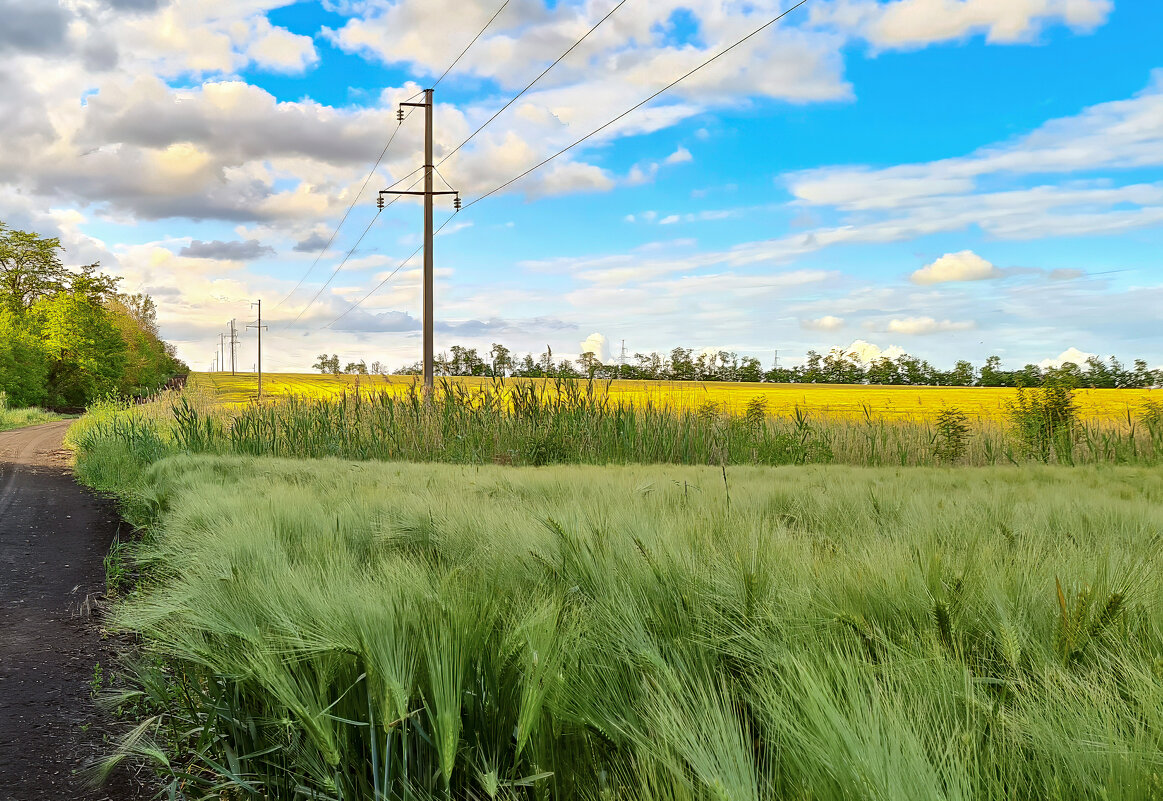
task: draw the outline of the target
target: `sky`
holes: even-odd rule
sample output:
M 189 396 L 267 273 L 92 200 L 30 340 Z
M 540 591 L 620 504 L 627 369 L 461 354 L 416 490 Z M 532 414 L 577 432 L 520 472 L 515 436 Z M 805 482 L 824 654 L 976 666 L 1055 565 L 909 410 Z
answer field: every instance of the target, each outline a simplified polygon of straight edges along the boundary
M 421 176 L 423 113 L 397 121 L 397 105 L 435 84 L 434 133 L 440 187 L 458 189 L 467 208 L 456 214 L 448 196 L 436 200 L 436 347 L 492 345 L 568 357 L 590 349 L 608 363 L 625 352 L 724 349 L 789 366 L 813 349 L 854 348 L 865 358 L 905 351 L 943 366 L 998 354 L 1009 367 L 1110 354 L 1163 366 L 1163 4 L 1147 0 L 811 0 L 641 108 L 603 126 L 793 5 L 784 0 L 509 0 L 462 58 L 455 60 L 502 4 L 491 0 L 0 0 L 0 221 L 62 239 L 67 265 L 99 262 L 129 290 L 155 297 L 162 333 L 194 369 L 207 369 L 232 318 L 241 327 L 240 368 L 255 362 L 254 301 L 263 301 L 265 370 L 308 371 L 319 353 L 398 366 L 420 358 L 422 208 L 408 197 L 377 213 L 376 191 Z M 609 17 L 478 135 L 467 138 L 609 13 Z M 586 141 L 497 193 L 487 194 L 594 130 Z

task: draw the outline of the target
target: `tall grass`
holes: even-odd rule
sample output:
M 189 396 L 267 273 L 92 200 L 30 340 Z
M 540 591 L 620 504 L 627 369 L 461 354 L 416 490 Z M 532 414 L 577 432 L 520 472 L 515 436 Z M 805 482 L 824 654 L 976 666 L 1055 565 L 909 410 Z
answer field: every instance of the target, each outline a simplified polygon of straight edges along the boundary
M 0 390 L 0 431 L 3 431 L 65 419 L 60 415 L 37 408 L 9 408 L 6 393 Z
M 1008 424 L 969 416 L 948 408 L 931 423 L 885 421 L 866 406 L 864 420 L 821 419 L 798 407 L 787 417 L 770 416 L 760 396 L 747 405 L 744 414 L 729 414 L 710 403 L 697 410 L 613 402 L 591 382 L 523 383 L 470 387 L 446 380 L 430 400 L 414 385 L 406 392 L 355 392 L 332 398 L 287 398 L 270 403 L 224 408 L 195 393 L 171 393 L 158 403 L 129 410 L 128 416 L 153 427 L 172 450 L 185 452 L 318 458 L 333 456 L 362 460 L 394 460 L 513 465 L 663 463 L 705 465 L 841 463 L 859 465 L 984 465 L 1039 461 L 1070 464 L 1103 463 L 1156 464 L 1163 460 L 1163 417 L 1155 405 L 1120 425 L 1061 417 L 1046 389 L 1022 393 Z M 90 429 L 99 440 L 122 415 L 106 405 L 79 426 L 71 440 L 76 446 Z
M 115 625 L 142 637 L 135 689 L 115 701 L 148 716 L 124 745 L 124 754 L 153 761 L 184 797 L 344 799 L 1157 799 L 1163 797 L 1163 578 L 1163 474 L 1143 468 L 856 469 L 840 467 L 556 467 L 544 469 L 182 456 L 159 461 L 140 475 L 130 513 L 148 532 L 134 555 L 146 579 L 116 613 Z

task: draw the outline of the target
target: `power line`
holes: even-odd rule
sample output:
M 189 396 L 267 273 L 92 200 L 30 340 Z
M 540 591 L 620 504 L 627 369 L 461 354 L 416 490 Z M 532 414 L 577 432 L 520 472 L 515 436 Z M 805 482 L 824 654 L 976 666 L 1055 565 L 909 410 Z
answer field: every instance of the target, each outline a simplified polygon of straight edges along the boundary
M 362 298 L 358 301 L 350 305 L 349 308 L 322 328 L 326 328 L 330 327 L 340 320 L 372 296 L 381 288 L 421 251 L 423 244 L 415 250 L 394 269 L 378 284 L 374 287 Z
M 735 42 L 630 108 L 615 117 L 601 126 L 508 181 L 463 206 L 466 209 L 504 189 L 553 160 L 566 153 L 648 103 L 734 49 L 746 42 L 808 2 L 810 0 L 801 0 Z
M 367 300 L 385 285 L 407 264 L 420 253 L 423 248 L 422 244 L 398 265 L 374 287 L 365 294 L 363 298 L 351 304 L 347 310 L 321 328 L 329 328 Z M 458 212 L 454 212 L 434 231 L 434 236 L 438 234 L 448 225 Z
M 311 265 L 291 291 L 281 300 L 274 307 L 278 308 L 298 290 L 317 265 L 319 261 L 329 248 L 365 190 L 368 184 L 378 168 L 402 125 L 405 118 L 399 120 L 383 149 L 377 158 L 359 190 L 325 245 L 316 256 Z M 417 93 L 408 99 L 411 100 L 421 93 Z
M 345 213 L 324 246 L 316 256 L 311 265 L 291 291 L 274 308 L 280 308 L 302 285 L 332 244 L 378 168 L 405 120 L 413 112 L 409 112 L 398 120 L 397 127 L 392 133 Z M 492 16 L 461 52 L 449 65 L 434 84 L 433 88 L 439 85 L 448 74 L 491 25 L 508 4 L 510 0 L 505 0 Z M 418 168 L 392 186 L 396 186 L 421 168 Z M 422 93 L 416 93 L 404 102 L 410 101 Z M 308 303 L 310 307 L 322 290 Z
M 468 51 L 484 33 L 509 3 L 509 0 L 505 0 L 502 4 L 488 21 L 485 25 L 446 69 L 432 86 L 434 90 Z
M 502 190 L 576 147 L 653 100 L 723 56 L 751 39 L 808 2 L 810 0 L 800 0 L 798 2 L 671 82 L 632 107 L 623 112 L 593 131 L 506 182 L 464 205 L 462 209 L 467 209 Z M 344 317 L 367 300 L 384 285 L 409 261 L 419 252 L 419 248 L 362 298 L 354 303 L 342 314 L 325 327 L 329 327 Z M 436 233 L 444 229 L 456 213 L 453 214 L 437 229 Z
M 565 58 L 623 5 L 628 0 L 620 0 L 614 8 L 603 17 L 534 79 L 464 140 L 438 162 L 438 165 L 442 164 L 450 158 L 521 97 L 552 69 Z
M 341 261 L 324 284 L 320 288 L 289 325 L 292 325 L 299 320 L 311 305 L 317 300 L 346 264 L 384 210 L 396 202 L 403 195 L 398 195 L 379 209 Z M 392 186 L 397 185 L 423 168 L 418 168 Z M 423 177 L 409 185 L 410 190 L 422 181 Z

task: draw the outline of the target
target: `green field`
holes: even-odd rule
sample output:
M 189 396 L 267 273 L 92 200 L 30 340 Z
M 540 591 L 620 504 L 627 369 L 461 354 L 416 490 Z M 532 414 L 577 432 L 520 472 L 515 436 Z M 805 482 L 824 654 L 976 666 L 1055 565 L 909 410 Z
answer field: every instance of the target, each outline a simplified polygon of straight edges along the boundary
M 146 532 L 134 556 L 143 578 L 115 613 L 115 625 L 142 638 L 134 690 L 116 703 L 144 721 L 123 751 L 149 760 L 189 797 L 361 799 L 1155 799 L 1163 797 L 1163 576 L 1163 472 L 1142 468 L 936 468 L 585 466 L 534 468 L 178 455 L 145 468 L 121 440 L 89 438 L 79 454 L 79 473 L 91 484 L 121 491 L 127 512 Z

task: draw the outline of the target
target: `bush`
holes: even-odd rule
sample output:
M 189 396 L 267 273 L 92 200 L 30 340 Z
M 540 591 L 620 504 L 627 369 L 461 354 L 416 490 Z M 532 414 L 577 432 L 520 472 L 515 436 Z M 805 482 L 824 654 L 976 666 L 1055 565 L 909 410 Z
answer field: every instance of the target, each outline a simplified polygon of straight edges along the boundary
M 1019 387 L 1016 400 L 1009 404 L 1008 411 L 1021 454 L 1045 462 L 1050 461 L 1052 454 L 1058 461 L 1068 463 L 1073 460 L 1073 446 L 1077 434 L 1078 412 L 1072 387 L 1060 381 L 1048 381 L 1040 387 L 1030 390 Z
M 935 455 L 938 461 L 948 463 L 953 463 L 961 459 L 966 453 L 970 431 L 967 414 L 953 406 L 940 411 L 937 417 L 937 429 Z

